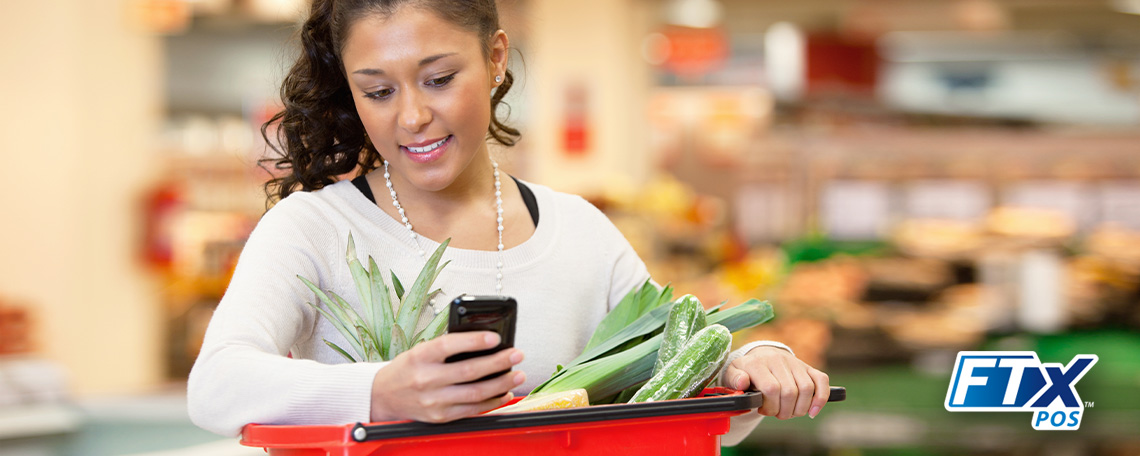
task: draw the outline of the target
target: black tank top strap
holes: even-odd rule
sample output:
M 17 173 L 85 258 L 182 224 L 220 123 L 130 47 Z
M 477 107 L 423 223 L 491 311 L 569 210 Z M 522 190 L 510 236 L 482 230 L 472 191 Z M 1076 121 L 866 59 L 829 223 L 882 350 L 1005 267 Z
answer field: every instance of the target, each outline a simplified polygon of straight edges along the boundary
M 518 186 L 523 200 L 533 221 L 535 227 L 537 227 L 539 220 L 539 210 L 536 198 L 532 190 L 527 186 L 513 176 L 511 176 Z
M 539 210 L 536 198 L 532 190 L 518 179 L 511 176 L 518 186 L 523 200 L 527 208 L 535 227 L 537 227 L 539 220 Z M 374 204 L 378 203 L 365 176 L 362 175 L 355 178 L 350 182 L 370 201 Z
M 354 186 L 369 200 L 374 204 L 377 203 L 365 175 L 362 175 L 355 178 L 351 181 Z

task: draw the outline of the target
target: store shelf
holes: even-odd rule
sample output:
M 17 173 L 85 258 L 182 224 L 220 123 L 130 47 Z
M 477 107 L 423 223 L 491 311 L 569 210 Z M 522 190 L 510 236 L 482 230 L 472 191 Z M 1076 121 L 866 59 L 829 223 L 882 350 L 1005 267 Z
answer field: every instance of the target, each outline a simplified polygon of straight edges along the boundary
M 42 405 L 22 405 L 5 407 L 0 410 L 0 440 L 43 436 L 77 432 L 84 423 L 83 413 L 71 406 L 58 404 L 44 404 Z

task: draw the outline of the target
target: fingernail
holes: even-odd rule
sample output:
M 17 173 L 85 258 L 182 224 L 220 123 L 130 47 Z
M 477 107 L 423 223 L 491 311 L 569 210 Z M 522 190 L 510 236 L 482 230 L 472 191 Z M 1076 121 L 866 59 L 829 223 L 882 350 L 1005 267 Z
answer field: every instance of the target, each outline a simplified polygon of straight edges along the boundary
M 517 364 L 521 362 L 524 358 L 524 356 L 522 352 L 518 350 L 515 350 L 510 356 L 510 360 L 512 364 Z
M 499 341 L 499 337 L 497 333 L 489 332 L 485 336 L 485 342 L 489 345 L 498 345 Z
M 503 402 L 505 403 L 510 402 L 513 398 L 514 397 L 512 392 L 508 392 L 504 395 L 504 399 Z
M 526 377 L 525 373 L 521 372 L 518 372 L 515 376 L 514 381 L 515 385 L 520 385 L 525 382 Z
M 809 411 L 809 417 L 813 419 L 817 416 L 821 409 L 821 407 L 819 406 L 813 406 Z
M 746 384 L 747 380 L 744 374 L 739 374 L 733 379 L 732 383 L 733 387 L 738 390 L 742 390 L 746 389 L 748 385 Z

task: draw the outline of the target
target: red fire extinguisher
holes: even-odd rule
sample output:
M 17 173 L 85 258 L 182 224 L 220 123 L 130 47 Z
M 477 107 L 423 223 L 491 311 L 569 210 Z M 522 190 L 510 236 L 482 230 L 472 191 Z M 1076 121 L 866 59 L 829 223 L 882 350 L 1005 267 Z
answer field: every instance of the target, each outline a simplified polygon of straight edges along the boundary
M 144 263 L 159 270 L 167 271 L 173 266 L 173 230 L 177 219 L 184 209 L 185 203 L 183 191 L 178 183 L 170 181 L 162 184 L 148 192 L 144 199 L 143 206 L 144 226 L 142 248 L 142 255 Z
M 587 116 L 588 110 L 588 100 L 586 88 L 581 84 L 573 84 L 567 88 L 565 96 L 566 102 L 564 116 L 563 135 L 564 139 L 563 148 L 566 154 L 572 156 L 584 155 L 589 150 L 588 120 Z

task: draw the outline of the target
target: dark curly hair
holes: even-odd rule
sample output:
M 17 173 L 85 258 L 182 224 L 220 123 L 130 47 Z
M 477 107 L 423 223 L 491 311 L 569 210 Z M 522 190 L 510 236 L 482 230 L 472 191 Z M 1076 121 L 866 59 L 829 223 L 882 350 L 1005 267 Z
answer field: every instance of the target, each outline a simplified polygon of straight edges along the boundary
M 269 162 L 277 170 L 290 171 L 266 182 L 267 207 L 297 190 L 312 191 L 336 182 L 336 177 L 350 172 L 359 165 L 361 174 L 374 170 L 379 165 L 381 157 L 369 140 L 356 110 L 344 72 L 341 53 L 349 28 L 356 20 L 369 15 L 391 15 L 401 6 L 412 3 L 435 13 L 442 18 L 482 37 L 483 53 L 489 58 L 493 34 L 500 29 L 495 0 L 313 0 L 309 16 L 300 30 L 301 54 L 284 79 L 280 93 L 284 108 L 261 127 L 262 136 L 278 156 L 259 160 L 262 169 Z M 513 146 L 520 137 L 519 131 L 504 124 L 497 116 L 496 110 L 515 80 L 510 70 L 490 98 L 491 121 L 488 128 L 488 137 L 505 146 Z M 269 128 L 278 124 L 275 142 L 270 139 Z

